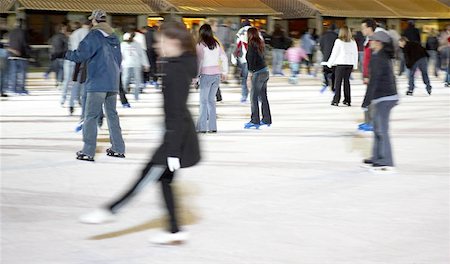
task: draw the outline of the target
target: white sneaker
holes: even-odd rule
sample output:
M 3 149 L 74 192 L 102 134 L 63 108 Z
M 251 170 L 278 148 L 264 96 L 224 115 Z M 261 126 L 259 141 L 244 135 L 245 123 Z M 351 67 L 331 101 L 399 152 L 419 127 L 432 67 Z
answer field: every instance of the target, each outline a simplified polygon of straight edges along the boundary
M 98 209 L 96 210 L 86 214 L 82 215 L 79 219 L 80 222 L 86 224 L 99 224 L 111 222 L 115 221 L 116 218 L 117 217 L 108 210 L 104 209 Z
M 180 231 L 176 233 L 171 233 L 165 232 L 158 234 L 149 238 L 149 242 L 154 244 L 165 245 L 179 245 L 184 243 L 188 240 L 189 236 L 189 233 L 184 231 Z
M 396 172 L 395 167 L 391 166 L 382 166 L 378 167 L 371 167 L 371 169 L 370 170 L 375 173 L 386 174 L 391 174 Z

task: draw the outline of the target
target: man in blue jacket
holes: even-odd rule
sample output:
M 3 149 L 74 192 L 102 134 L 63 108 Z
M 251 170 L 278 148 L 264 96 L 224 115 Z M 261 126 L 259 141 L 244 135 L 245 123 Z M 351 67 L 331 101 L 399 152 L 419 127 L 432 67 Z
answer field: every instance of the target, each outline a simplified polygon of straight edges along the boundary
M 85 83 L 85 87 L 87 94 L 84 124 L 83 127 L 83 139 L 84 145 L 82 150 L 76 153 L 78 160 L 94 161 L 97 136 L 97 121 L 98 117 L 102 111 L 102 106 L 104 103 L 107 119 L 112 147 L 105 150 L 108 156 L 124 158 L 125 146 L 122 136 L 119 118 L 116 109 L 116 104 L 119 87 L 119 82 L 121 59 L 120 43 L 118 39 L 113 33 L 112 27 L 106 23 L 106 12 L 102 10 L 94 10 L 89 18 L 92 22 L 93 28 L 80 44 L 77 50 L 66 52 L 65 59 L 79 63 L 85 63 L 87 68 L 87 78 Z

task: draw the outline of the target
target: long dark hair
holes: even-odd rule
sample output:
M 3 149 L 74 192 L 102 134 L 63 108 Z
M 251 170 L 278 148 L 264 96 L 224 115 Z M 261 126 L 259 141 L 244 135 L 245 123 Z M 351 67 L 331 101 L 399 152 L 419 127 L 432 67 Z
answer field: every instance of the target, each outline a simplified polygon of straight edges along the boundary
M 210 25 L 209 24 L 205 24 L 201 26 L 199 30 L 199 43 L 203 43 L 211 50 L 215 49 L 219 44 L 219 43 L 214 37 L 212 29 Z
M 187 52 L 193 55 L 197 54 L 196 53 L 196 50 L 195 43 L 192 36 L 188 30 L 187 29 L 184 23 L 176 21 L 167 21 L 169 22 L 165 22 L 160 26 L 159 31 L 159 33 L 162 34 L 168 38 L 172 39 L 176 39 L 180 41 L 181 43 L 181 47 L 185 53 L 186 52 Z
M 132 32 L 129 36 L 130 37 L 126 40 L 124 41 L 128 43 L 129 43 L 133 42 L 136 35 L 136 32 Z
M 264 54 L 264 49 L 265 49 L 264 45 L 264 41 L 260 38 L 260 35 L 258 29 L 254 27 L 250 27 L 247 32 L 248 38 L 248 45 L 256 47 L 260 54 Z

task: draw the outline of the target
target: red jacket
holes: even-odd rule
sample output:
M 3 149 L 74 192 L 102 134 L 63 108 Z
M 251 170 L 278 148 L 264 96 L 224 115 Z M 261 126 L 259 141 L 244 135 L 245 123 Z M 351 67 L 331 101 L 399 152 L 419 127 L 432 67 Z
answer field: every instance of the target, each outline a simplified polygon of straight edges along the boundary
M 371 57 L 372 52 L 370 48 L 370 41 L 369 40 L 365 46 L 364 45 L 364 50 L 363 67 L 363 77 L 365 78 L 369 78 L 369 65 Z

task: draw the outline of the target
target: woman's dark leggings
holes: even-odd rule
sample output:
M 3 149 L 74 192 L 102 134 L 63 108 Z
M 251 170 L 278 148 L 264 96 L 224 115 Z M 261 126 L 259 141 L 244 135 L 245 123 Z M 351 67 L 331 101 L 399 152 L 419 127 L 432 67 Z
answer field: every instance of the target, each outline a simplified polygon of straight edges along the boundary
M 162 191 L 169 217 L 170 232 L 175 233 L 179 231 L 176 215 L 175 208 L 175 203 L 171 185 L 174 175 L 167 167 L 163 165 L 159 165 L 149 162 L 142 171 L 141 175 L 128 191 L 127 191 L 121 196 L 113 202 L 106 207 L 113 213 L 117 213 L 118 210 L 123 206 L 149 183 L 152 182 L 161 181 Z

